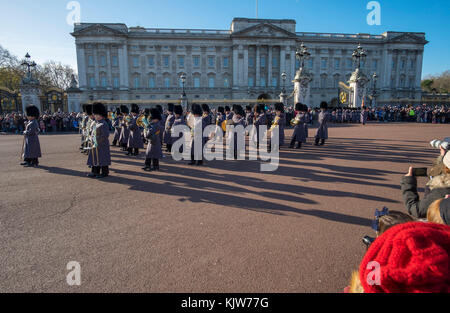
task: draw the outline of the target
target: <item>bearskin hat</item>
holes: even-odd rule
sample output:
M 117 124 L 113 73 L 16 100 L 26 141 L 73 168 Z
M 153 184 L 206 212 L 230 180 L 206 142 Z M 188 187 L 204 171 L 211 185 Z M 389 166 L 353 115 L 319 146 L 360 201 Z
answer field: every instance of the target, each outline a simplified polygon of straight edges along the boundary
M 161 115 L 161 111 L 160 113 L 159 109 L 155 108 L 150 110 L 151 119 L 156 119 L 160 121 L 162 119 Z
M 174 108 L 174 114 L 181 115 L 183 114 L 183 109 L 181 105 L 175 105 Z
M 174 112 L 174 104 L 172 103 L 168 103 L 168 112 Z
M 156 108 L 157 109 L 158 109 L 161 114 L 164 112 L 163 107 L 161 105 L 157 105 Z
M 203 104 L 202 107 L 203 112 L 206 113 L 210 113 L 210 109 L 208 105 L 207 104 Z
M 146 108 L 144 111 L 144 115 L 146 118 L 151 114 L 150 109 Z
M 252 107 L 249 105 L 246 106 L 246 111 L 252 111 Z
M 328 103 L 324 101 L 322 103 L 321 101 L 320 108 L 323 109 L 328 109 Z
M 258 105 L 255 105 L 253 110 L 254 110 L 255 113 L 261 114 L 263 111 L 260 106 L 261 105 L 256 104 Z
M 303 104 L 299 103 L 296 103 L 295 106 L 295 111 L 302 111 L 303 109 Z
M 230 112 L 231 111 L 229 106 L 225 106 L 225 112 Z
M 266 111 L 266 105 L 262 103 L 259 104 L 260 109 L 264 112 Z
M 93 105 L 91 104 L 87 104 L 86 107 L 86 113 L 88 116 L 93 115 Z
M 38 108 L 37 107 L 32 105 L 33 106 L 30 106 L 26 107 L 26 115 L 30 117 L 31 117 L 39 118 L 40 113 Z
M 124 114 L 129 114 L 129 108 L 127 106 L 123 105 L 120 106 L 120 111 Z
M 131 103 L 131 113 L 139 114 L 139 107 L 138 105 L 133 103 L 132 105 Z
M 284 112 L 284 104 L 282 103 L 276 103 L 275 106 L 275 110 L 277 111 Z
M 233 109 L 233 113 L 236 114 L 240 114 L 241 116 L 241 113 L 243 110 L 241 106 L 239 105 L 235 105 Z
M 120 108 L 116 108 L 116 115 L 121 115 L 121 111 Z
M 92 113 L 95 115 L 100 115 L 104 117 L 107 117 L 108 115 L 107 109 L 106 108 L 102 103 L 98 102 L 96 103 L 94 103 L 92 107 Z
M 192 114 L 197 115 L 202 115 L 203 113 L 202 108 L 201 106 L 197 104 L 193 104 L 191 110 Z
M 223 114 L 225 113 L 225 108 L 220 106 L 220 108 L 219 106 L 217 112 Z

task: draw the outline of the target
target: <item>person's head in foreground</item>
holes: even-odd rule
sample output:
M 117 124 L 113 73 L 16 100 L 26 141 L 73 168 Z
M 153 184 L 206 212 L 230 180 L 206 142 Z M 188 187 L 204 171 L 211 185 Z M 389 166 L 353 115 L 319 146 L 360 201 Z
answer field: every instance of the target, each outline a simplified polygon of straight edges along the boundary
M 361 263 L 359 271 L 353 273 L 350 286 L 347 290 L 351 293 L 450 293 L 450 227 L 433 223 L 417 222 L 410 222 L 397 225 L 387 230 L 372 243 Z
M 450 225 L 450 195 L 446 195 L 448 196 L 446 198 L 437 200 L 430 205 L 427 212 L 427 220 L 430 222 L 439 224 Z

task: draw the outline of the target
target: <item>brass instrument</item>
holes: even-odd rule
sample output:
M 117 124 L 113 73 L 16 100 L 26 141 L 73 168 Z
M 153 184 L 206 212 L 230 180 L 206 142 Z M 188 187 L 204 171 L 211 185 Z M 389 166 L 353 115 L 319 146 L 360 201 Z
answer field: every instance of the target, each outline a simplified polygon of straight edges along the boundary
M 290 121 L 291 126 L 295 127 L 296 126 L 300 123 L 300 119 L 298 114 L 295 118 Z
M 276 116 L 274 120 L 270 129 L 269 128 L 269 132 L 273 131 L 275 128 L 279 126 L 280 117 L 278 116 Z
M 125 117 L 124 115 L 123 122 L 127 127 L 128 127 L 131 122 L 131 116 L 127 115 Z
M 138 126 L 146 129 L 148 128 L 148 120 L 144 115 L 140 115 L 137 120 L 136 123 Z

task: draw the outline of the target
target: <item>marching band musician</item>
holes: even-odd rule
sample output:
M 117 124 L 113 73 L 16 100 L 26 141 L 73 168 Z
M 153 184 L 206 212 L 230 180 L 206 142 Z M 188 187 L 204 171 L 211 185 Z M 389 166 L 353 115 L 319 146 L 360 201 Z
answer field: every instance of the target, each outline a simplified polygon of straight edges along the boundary
M 138 125 L 137 126 L 137 121 L 139 114 L 139 108 L 137 104 L 132 104 L 131 107 L 131 120 L 128 127 L 129 127 L 130 133 L 128 141 L 128 151 L 127 155 L 130 156 L 138 156 L 139 154 L 139 149 L 143 149 L 144 147 L 140 129 Z
M 146 124 L 145 121 L 149 121 L 150 113 L 150 109 L 148 108 L 147 107 L 144 111 L 144 119 L 141 121 L 145 124 L 144 125 Z M 145 127 L 142 127 L 141 125 L 137 125 L 141 127 L 141 134 L 144 145 L 149 143 L 145 135 Z
M 114 118 L 112 122 L 112 126 L 114 129 L 114 138 L 111 146 L 116 146 L 119 141 L 121 132 L 121 113 L 120 108 L 117 108 L 116 111 Z
M 180 105 L 175 105 L 174 108 L 174 114 L 175 118 L 171 130 L 172 144 L 177 141 L 183 137 L 183 134 L 174 134 L 173 130 L 175 129 L 173 128 L 179 125 L 186 125 L 186 121 L 184 116 L 183 115 L 183 107 Z M 181 146 L 179 152 L 183 154 L 183 146 Z
M 171 134 L 171 129 L 175 120 L 174 109 L 174 104 L 169 102 L 168 107 L 168 114 L 165 123 L 165 127 L 164 131 L 163 140 L 166 145 L 166 150 L 167 152 L 171 152 L 173 142 Z
M 38 136 L 39 132 L 39 126 L 37 120 L 40 115 L 39 109 L 35 106 L 27 106 L 26 109 L 27 123 L 26 121 L 25 129 L 23 133 L 24 137 L 23 144 L 23 155 L 22 155 L 24 162 L 20 164 L 26 167 L 38 167 L 39 162 L 38 158 L 42 157 L 41 152 L 40 144 Z
M 81 145 L 80 147 L 81 153 L 84 153 L 86 138 L 87 122 L 89 118 L 89 116 L 87 113 L 87 105 L 85 104 L 82 105 L 83 113 L 80 125 L 81 139 Z
M 86 122 L 85 141 L 85 146 L 82 152 L 83 153 L 87 155 L 88 153 L 88 149 L 87 151 L 88 145 L 88 141 L 91 135 L 93 127 L 95 123 L 95 118 L 93 112 L 93 105 L 91 104 L 87 104 L 86 107 L 86 113 L 88 117 Z
M 320 111 L 318 119 L 319 123 L 319 126 L 316 133 L 315 141 L 315 145 L 317 146 L 321 146 L 325 144 L 325 140 L 328 139 L 328 122 L 330 118 L 328 111 L 328 105 L 325 101 L 320 104 L 321 113 Z
M 272 127 L 275 122 L 278 127 L 279 127 L 279 146 L 283 146 L 285 141 L 285 134 L 286 118 L 284 108 L 284 104 L 282 103 L 276 103 L 275 106 L 275 118 L 272 125 Z
M 195 120 L 193 125 L 189 125 L 191 128 L 193 134 L 191 144 L 191 161 L 188 165 L 196 165 L 200 166 L 203 165 L 203 151 L 204 143 L 203 132 L 207 125 L 206 126 L 207 119 L 203 117 L 203 111 L 201 106 L 197 104 L 193 104 L 192 106 L 191 113 L 194 117 Z M 194 130 L 200 126 L 201 128 L 202 143 L 201 146 L 201 153 L 202 159 L 200 160 L 195 160 L 195 147 L 195 137 Z M 196 126 L 199 122 L 201 125 Z
M 127 106 L 123 105 L 119 107 L 122 114 L 122 118 L 120 123 L 121 129 L 121 131 L 119 139 L 119 143 L 122 148 L 122 151 L 127 151 L 127 148 L 129 136 L 130 132 L 127 123 L 127 119 L 129 119 L 129 110 Z
M 92 108 L 92 111 L 95 117 L 95 121 L 93 124 L 90 142 L 90 150 L 88 157 L 87 165 L 91 168 L 91 173 L 86 176 L 91 178 L 104 178 L 109 176 L 109 166 L 111 165 L 111 161 L 109 139 L 110 129 L 106 119 L 108 115 L 106 108 L 102 103 L 95 103 Z
M 233 116 L 233 112 L 231 110 L 229 106 L 225 106 L 225 114 L 226 120 L 231 120 Z
M 246 125 L 244 126 L 248 126 L 253 124 L 254 116 L 254 112 L 253 114 L 251 106 L 247 105 L 245 111 L 246 115 L 245 122 Z
M 307 106 L 300 103 L 297 103 L 295 106 L 296 118 L 292 121 L 291 122 L 292 126 L 294 126 L 294 132 L 291 140 L 290 147 L 292 149 L 293 149 L 296 142 L 297 142 L 296 150 L 297 149 L 301 149 L 303 143 L 307 143 L 306 142 L 307 135 L 305 125 L 307 121 L 306 110 L 307 112 Z
M 146 157 L 145 166 L 142 170 L 149 171 L 159 171 L 159 160 L 163 158 L 162 147 L 162 139 L 161 135 L 165 129 L 164 125 L 162 122 L 162 117 L 160 111 L 157 109 L 150 109 L 150 117 L 146 120 L 149 120 L 149 125 L 145 131 L 144 129 L 144 135 L 148 140 L 148 144 L 146 152 Z M 151 166 L 153 162 L 153 167 Z
M 257 147 L 259 150 L 259 140 L 260 130 L 260 126 L 265 125 L 267 125 L 267 121 L 266 116 L 264 109 L 265 108 L 264 104 L 256 104 L 254 108 L 254 120 L 253 124 L 256 128 L 256 133 L 257 139 L 256 137 L 257 143 Z
M 222 123 L 226 120 L 225 109 L 225 108 L 220 106 L 217 110 L 216 122 L 216 126 L 219 126 L 217 127 L 222 128 Z
M 236 105 L 233 109 L 233 117 L 232 117 L 230 125 L 232 125 L 236 128 L 240 125 L 244 127 L 245 129 L 245 124 L 246 122 L 245 117 L 245 113 L 241 106 L 240 105 Z M 234 137 L 234 143 L 233 141 L 234 147 L 234 159 L 237 160 L 238 158 L 238 135 L 236 131 L 232 132 L 232 133 Z M 244 149 L 244 153 L 245 155 L 245 151 Z

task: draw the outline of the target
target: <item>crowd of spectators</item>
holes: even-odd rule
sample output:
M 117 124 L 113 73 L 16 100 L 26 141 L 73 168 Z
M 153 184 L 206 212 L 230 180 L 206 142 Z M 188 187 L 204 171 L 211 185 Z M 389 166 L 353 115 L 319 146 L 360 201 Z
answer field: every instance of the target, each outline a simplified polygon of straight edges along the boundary
M 72 132 L 77 132 L 81 115 L 77 113 L 65 113 L 61 112 L 53 113 L 43 112 L 38 121 L 40 129 L 42 134 L 49 133 Z M 4 115 L 0 115 L 0 131 L 4 133 L 8 133 L 21 134 L 25 127 L 26 118 L 23 114 L 15 112 L 16 113 L 9 113 Z

